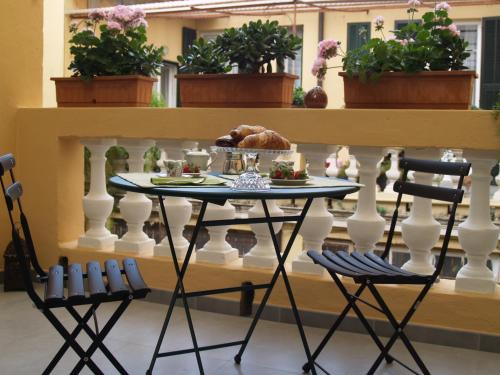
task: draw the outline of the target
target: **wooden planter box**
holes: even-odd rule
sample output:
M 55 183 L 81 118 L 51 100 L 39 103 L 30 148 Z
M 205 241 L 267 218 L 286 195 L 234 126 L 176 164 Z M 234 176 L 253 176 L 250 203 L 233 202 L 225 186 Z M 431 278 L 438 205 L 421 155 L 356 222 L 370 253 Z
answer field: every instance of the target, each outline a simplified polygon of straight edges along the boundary
M 152 86 L 157 79 L 139 75 L 129 75 L 127 76 L 107 76 L 95 77 L 89 81 L 85 81 L 78 77 L 64 78 L 50 78 L 55 82 L 58 107 L 149 107 L 151 104 Z
M 181 105 L 184 107 L 252 107 L 256 108 L 263 107 L 292 107 L 292 94 L 295 80 L 299 77 L 294 75 L 285 73 L 273 73 L 271 74 L 178 74 L 177 77 L 180 87 L 180 93 Z
M 432 72 L 421 72 L 414 74 L 409 74 L 401 72 L 389 72 L 382 75 L 378 81 L 363 83 L 356 77 L 349 78 L 345 72 L 338 73 L 343 77 L 345 108 L 373 108 L 418 109 L 470 109 L 474 79 L 478 77 L 474 71 L 434 71 Z

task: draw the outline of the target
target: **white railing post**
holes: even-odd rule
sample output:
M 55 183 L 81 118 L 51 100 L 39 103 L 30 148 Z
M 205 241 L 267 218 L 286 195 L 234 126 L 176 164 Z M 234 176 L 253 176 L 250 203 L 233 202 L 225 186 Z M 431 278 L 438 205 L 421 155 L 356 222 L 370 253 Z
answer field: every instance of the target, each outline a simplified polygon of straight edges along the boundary
M 112 249 L 117 236 L 113 234 L 105 227 L 105 223 L 112 211 L 114 200 L 112 196 L 108 194 L 106 187 L 105 167 L 106 159 L 105 154 L 110 147 L 116 145 L 116 139 L 85 139 L 80 142 L 88 148 L 91 154 L 90 159 L 90 166 L 91 170 L 90 181 L 90 188 L 88 193 L 83 199 L 83 208 L 85 215 L 88 220 L 88 229 L 85 234 L 78 239 L 78 246 L 82 248 L 92 248 L 100 250 L 107 249 Z
M 243 267 L 274 268 L 277 264 L 277 257 L 269 230 L 268 224 L 251 224 L 252 231 L 254 232 L 257 242 L 243 258 Z M 248 218 L 264 217 L 265 215 L 261 201 L 259 199 L 252 208 L 248 212 Z M 278 206 L 274 200 L 270 200 L 265 203 L 267 203 L 270 216 L 275 217 L 281 217 L 285 214 Z M 273 223 L 273 229 L 276 234 L 281 230 L 283 223 Z
M 359 173 L 357 165 L 357 160 L 355 155 L 353 155 L 357 153 L 353 150 L 355 150 L 359 149 L 354 147 L 350 147 L 348 148 L 349 152 L 349 164 L 345 172 L 349 180 L 354 181 L 356 181 Z
M 189 242 L 183 235 L 184 228 L 190 221 L 192 213 L 192 204 L 186 198 L 180 197 L 165 197 L 164 202 L 166 209 L 169 222 L 169 228 L 171 233 L 177 259 L 184 259 L 189 246 Z M 197 146 L 197 142 L 184 141 L 184 142 L 173 140 L 157 140 L 157 146 L 167 159 L 172 159 L 179 160 L 183 159 L 182 149 L 186 148 L 192 148 Z M 167 237 L 164 237 L 161 242 L 154 247 L 154 255 L 171 257 L 171 251 Z M 163 159 L 158 161 L 160 167 L 164 170 Z
M 413 202 L 411 207 L 410 216 L 401 223 L 402 238 L 409 249 L 411 258 L 403 265 L 403 269 L 420 274 L 432 274 L 435 269 L 433 262 L 431 251 L 440 238 L 441 224 L 434 219 L 432 212 L 432 200 L 419 197 L 413 197 Z M 440 149 L 407 149 L 405 154 L 409 157 L 438 160 L 440 156 Z M 432 185 L 434 174 L 415 172 L 414 175 L 415 183 L 427 185 Z
M 377 188 L 376 181 L 379 172 L 378 165 L 383 155 L 383 149 L 376 147 L 350 147 L 350 151 L 351 155 L 355 155 L 359 163 L 359 169 L 360 183 L 366 185 L 360 189 L 358 196 L 358 201 L 355 213 L 347 219 L 347 225 L 348 233 L 354 244 L 356 251 L 363 252 L 368 252 L 374 250 L 376 244 L 382 237 L 384 233 L 385 223 L 385 219 L 378 214 L 376 207 L 376 192 Z
M 493 293 L 497 287 L 493 272 L 486 265 L 488 257 L 497 245 L 499 238 L 499 228 L 491 222 L 489 201 L 490 195 L 491 168 L 495 165 L 498 154 L 494 152 L 487 152 L 464 150 L 464 156 L 472 165 L 472 171 L 471 176 L 472 180 L 471 189 L 469 215 L 465 221 L 458 226 L 458 233 L 459 241 L 467 256 L 467 264 L 462 267 L 457 274 L 455 288 L 459 291 L 467 291 L 483 293 Z
M 399 149 L 390 148 L 386 151 L 392 155 L 390 159 L 391 165 L 389 169 L 386 173 L 387 180 L 387 184 L 383 192 L 394 193 L 393 188 L 394 182 L 400 178 L 399 161 Z
M 196 252 L 196 261 L 219 264 L 227 264 L 239 258 L 238 249 L 233 248 L 226 240 L 226 236 L 230 226 L 212 226 L 207 228 L 210 240 L 200 249 Z M 233 219 L 235 216 L 235 207 L 230 204 L 228 200 L 223 206 L 208 203 L 204 220 L 224 220 Z
M 127 233 L 120 239 L 115 242 L 115 250 L 118 251 L 140 254 L 146 254 L 151 253 L 155 244 L 154 239 L 149 238 L 143 230 L 144 224 L 150 217 L 152 208 L 152 201 L 143 194 L 131 192 L 127 192 L 124 198 L 120 200 L 119 206 L 122 216 L 127 224 Z M 142 139 L 122 139 L 117 143 L 126 149 L 129 155 L 128 161 L 129 171 L 135 173 L 144 171 L 144 153 L 156 143 L 152 140 Z

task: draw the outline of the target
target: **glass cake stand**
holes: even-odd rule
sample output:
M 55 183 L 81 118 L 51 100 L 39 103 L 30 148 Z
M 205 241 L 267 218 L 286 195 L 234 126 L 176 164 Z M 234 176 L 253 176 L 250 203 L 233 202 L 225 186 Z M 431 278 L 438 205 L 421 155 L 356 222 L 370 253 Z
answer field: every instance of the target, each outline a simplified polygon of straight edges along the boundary
M 270 188 L 268 181 L 259 174 L 256 168 L 256 162 L 259 154 L 272 155 L 289 155 L 294 152 L 291 150 L 280 150 L 258 149 L 241 148 L 231 147 L 225 147 L 215 146 L 214 149 L 217 152 L 236 152 L 245 154 L 246 164 L 246 171 L 233 181 L 231 188 L 235 190 L 256 191 L 269 190 Z

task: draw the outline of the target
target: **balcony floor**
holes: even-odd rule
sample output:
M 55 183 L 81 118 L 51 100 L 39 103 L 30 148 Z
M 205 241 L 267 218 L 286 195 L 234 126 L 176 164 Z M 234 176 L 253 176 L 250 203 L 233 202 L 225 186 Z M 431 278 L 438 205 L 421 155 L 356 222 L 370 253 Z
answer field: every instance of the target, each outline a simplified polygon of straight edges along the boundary
M 42 315 L 31 307 L 31 303 L 24 292 L 0 293 L 0 373 L 5 374 L 32 374 L 42 372 L 63 341 Z M 237 366 L 231 361 L 236 351 L 235 347 L 206 352 L 202 356 L 207 374 L 275 375 L 298 374 L 305 358 L 295 326 L 261 320 L 243 358 L 241 366 Z M 149 363 L 166 310 L 165 305 L 135 300 L 104 342 L 131 374 L 144 374 Z M 414 343 L 432 373 L 444 375 L 498 374 L 500 367 L 500 355 L 490 353 L 419 343 Z M 376 348 L 367 335 L 339 332 L 320 358 L 319 363 L 335 375 L 357 375 L 365 373 L 378 353 Z M 239 340 L 248 327 L 250 319 L 192 310 L 200 345 L 224 341 Z M 154 372 L 172 375 L 198 373 L 194 354 L 159 359 Z M 190 340 L 183 310 L 176 308 L 165 347 L 171 350 L 190 347 Z M 69 351 L 53 373 L 68 374 L 76 362 L 76 355 Z M 305 327 L 311 346 L 315 347 L 325 333 L 323 329 Z M 409 373 L 398 365 L 389 365 L 381 368 L 377 374 L 406 374 Z M 94 358 L 106 375 L 115 373 L 99 352 Z M 392 352 L 407 363 L 412 363 L 401 344 Z M 99 316 L 100 327 L 114 308 L 104 305 Z M 73 320 L 62 311 L 57 314 L 67 324 L 74 326 Z M 82 335 L 80 342 L 85 349 L 90 341 Z

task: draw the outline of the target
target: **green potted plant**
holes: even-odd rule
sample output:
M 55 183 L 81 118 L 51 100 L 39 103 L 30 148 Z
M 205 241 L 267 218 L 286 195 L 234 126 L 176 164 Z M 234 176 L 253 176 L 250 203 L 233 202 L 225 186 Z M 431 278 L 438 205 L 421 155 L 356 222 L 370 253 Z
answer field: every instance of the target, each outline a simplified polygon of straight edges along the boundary
M 158 48 L 147 44 L 145 14 L 142 9 L 135 7 L 129 7 L 120 5 L 108 10 L 98 9 L 91 12 L 86 20 L 78 22 L 73 22 L 70 26 L 71 37 L 70 41 L 70 51 L 73 59 L 68 68 L 73 72 L 73 76 L 69 78 L 52 78 L 56 84 L 56 93 L 58 106 L 149 106 L 151 102 L 152 85 L 157 79 L 152 77 L 159 74 L 163 63 L 162 58 L 164 52 L 162 47 Z
M 439 109 L 470 109 L 473 84 L 477 74 L 464 66 L 464 62 L 470 54 L 467 50 L 468 42 L 460 38 L 460 32 L 448 15 L 450 7 L 446 2 L 439 2 L 433 10 L 423 14 L 421 23 L 416 22 L 415 15 L 418 11 L 417 7 L 421 4 L 419 0 L 408 0 L 409 23 L 400 30 L 391 31 L 391 35 L 386 38 L 384 34 L 384 19 L 379 15 L 374 21 L 376 30 L 381 33 L 381 38 L 372 38 L 359 48 L 343 53 L 339 41 L 327 40 L 321 42 L 318 49 L 318 56 L 314 62 L 312 72 L 319 80 L 323 79 L 328 68 L 326 61 L 338 55 L 343 56 L 342 67 L 344 71 L 338 74 L 344 78 L 344 97 L 346 108 L 416 108 Z
M 200 38 L 192 45 L 184 56 L 179 56 L 180 72 L 177 76 L 180 86 L 180 94 L 182 106 L 189 107 L 290 107 L 292 103 L 292 94 L 294 82 L 298 77 L 284 72 L 286 58 L 294 59 L 297 51 L 301 48 L 301 39 L 294 35 L 288 33 L 287 29 L 279 25 L 277 21 L 269 21 L 263 22 L 259 20 L 250 22 L 239 28 L 233 28 L 227 29 L 213 41 L 207 42 Z M 238 74 L 226 74 L 231 71 L 233 66 L 238 67 Z M 275 63 L 276 72 L 272 72 Z

